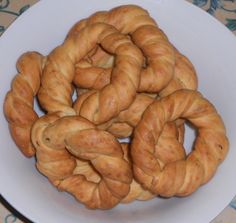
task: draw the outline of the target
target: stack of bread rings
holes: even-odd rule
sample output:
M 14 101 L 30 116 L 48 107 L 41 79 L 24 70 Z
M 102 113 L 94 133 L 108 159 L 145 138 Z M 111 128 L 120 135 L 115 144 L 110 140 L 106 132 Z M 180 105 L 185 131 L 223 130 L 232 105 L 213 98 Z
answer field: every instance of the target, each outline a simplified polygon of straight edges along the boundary
M 190 195 L 213 177 L 219 164 L 224 160 L 228 150 L 228 141 L 223 121 L 212 104 L 197 91 L 197 77 L 194 67 L 188 58 L 180 53 L 170 42 L 165 34 L 145 9 L 135 5 L 123 5 L 107 11 L 96 12 L 89 17 L 79 21 L 71 28 L 62 44 L 54 49 L 49 55 L 44 56 L 37 52 L 27 52 L 20 56 L 17 62 L 18 73 L 12 81 L 11 89 L 6 96 L 4 104 L 4 111 L 13 140 L 26 157 L 36 156 L 36 168 L 59 190 L 68 192 L 87 207 L 94 209 L 110 209 L 120 203 L 128 203 L 135 200 L 148 200 L 158 196 L 166 197 Z M 197 134 L 192 151 L 187 155 L 183 146 L 185 125 L 186 121 L 191 123 L 197 130 Z M 40 118 L 34 109 L 35 97 L 44 112 Z M 130 139 L 125 143 L 121 143 L 121 138 Z

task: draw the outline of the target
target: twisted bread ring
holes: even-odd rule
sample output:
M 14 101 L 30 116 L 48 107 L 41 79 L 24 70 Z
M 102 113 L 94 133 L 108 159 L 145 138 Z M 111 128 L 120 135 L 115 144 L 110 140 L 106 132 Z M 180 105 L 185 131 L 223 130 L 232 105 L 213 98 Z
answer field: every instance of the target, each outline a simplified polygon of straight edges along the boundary
M 146 109 L 141 120 L 135 129 L 134 136 L 131 147 L 131 154 L 133 162 L 133 168 L 135 177 L 144 187 L 153 193 L 168 197 L 176 195 L 181 196 L 185 196 L 191 194 L 201 185 L 209 181 L 216 171 L 217 167 L 226 156 L 228 149 L 228 142 L 224 125 L 222 120 L 213 105 L 208 102 L 201 94 L 195 91 L 187 90 L 179 90 L 168 96 L 154 102 Z M 185 118 L 198 128 L 198 135 L 196 139 L 194 150 L 188 155 L 187 160 L 167 163 L 162 170 L 155 154 L 155 144 L 157 143 L 162 130 L 166 122 L 173 121 L 180 117 Z
M 32 129 L 32 140 L 36 149 L 37 165 L 38 170 L 49 178 L 59 189 L 71 193 L 89 208 L 95 208 L 106 209 L 114 207 L 117 204 L 128 194 L 132 178 L 132 173 L 131 168 L 128 162 L 124 160 L 122 150 L 118 141 L 110 134 L 104 131 L 95 129 L 94 125 L 84 118 L 76 116 L 71 116 L 59 118 L 61 116 L 53 113 L 42 117 L 35 123 Z M 88 160 L 94 168 L 100 175 L 101 178 L 99 182 L 88 181 L 82 174 L 73 174 L 76 164 L 76 160 L 71 154 L 80 159 Z
M 164 88 L 169 83 L 173 76 L 175 60 L 174 50 L 167 37 L 157 26 L 154 20 L 150 16 L 147 11 L 138 6 L 132 5 L 126 5 L 117 7 L 107 12 L 98 12 L 86 19 L 78 22 L 73 26 L 68 35 L 69 37 L 74 35 L 87 25 L 89 25 L 97 22 L 101 22 L 113 25 L 121 32 L 124 34 L 130 34 L 132 40 L 142 51 L 146 58 L 146 67 L 142 69 L 139 87 L 139 92 L 157 92 Z M 83 77 L 76 77 L 73 81 L 78 82 L 83 81 Z M 98 68 L 91 68 L 92 73 L 102 71 Z M 78 64 L 76 71 L 81 74 L 79 66 Z M 84 60 L 81 65 L 84 66 Z M 89 75 L 92 80 L 93 78 Z M 91 72 L 89 71 L 85 73 Z
M 113 70 L 111 83 L 89 97 L 87 99 L 83 104 L 80 111 L 80 115 L 97 124 L 107 121 L 118 114 L 121 111 L 125 109 L 131 104 L 135 97 L 140 78 L 140 71 L 143 61 L 142 55 L 139 49 L 132 43 L 130 39 L 121 34 L 113 27 L 109 25 L 100 23 L 96 23 L 86 27 L 77 35 L 73 35 L 69 38 L 60 46 L 53 50 L 48 57 L 48 61 L 43 72 L 42 83 L 38 96 L 41 104 L 48 112 L 63 111 L 67 115 L 71 115 L 75 114 L 74 110 L 71 106 L 72 102 L 71 96 L 72 92 L 71 84 L 74 76 L 74 65 L 98 44 L 100 44 L 107 51 L 116 55 L 116 65 Z
M 28 52 L 21 55 L 18 60 L 16 65 L 18 73 L 13 80 L 11 86 L 11 90 L 7 94 L 5 98 L 4 105 L 4 112 L 7 120 L 9 124 L 9 128 L 13 139 L 20 150 L 25 156 L 30 157 L 35 154 L 35 150 L 31 142 L 30 135 L 31 128 L 33 123 L 38 119 L 38 115 L 36 113 L 33 109 L 34 97 L 37 93 L 40 85 L 40 80 L 42 71 L 44 64 L 44 58 L 41 54 L 34 52 Z

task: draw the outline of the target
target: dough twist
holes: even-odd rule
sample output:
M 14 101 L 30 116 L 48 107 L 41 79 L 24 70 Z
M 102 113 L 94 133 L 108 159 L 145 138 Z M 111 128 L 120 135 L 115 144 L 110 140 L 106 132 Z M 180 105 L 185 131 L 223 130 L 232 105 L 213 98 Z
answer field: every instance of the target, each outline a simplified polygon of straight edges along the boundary
M 133 168 L 135 177 L 144 187 L 153 193 L 168 197 L 176 195 L 181 196 L 185 196 L 191 194 L 201 185 L 209 181 L 214 174 L 218 165 L 222 162 L 226 155 L 228 150 L 228 142 L 224 125 L 222 120 L 214 107 L 204 98 L 198 92 L 189 90 L 179 90 L 168 96 L 154 102 L 150 105 L 144 113 L 142 118 L 135 130 L 131 150 L 131 154 L 133 162 Z M 192 124 L 198 128 L 198 134 L 195 143 L 194 149 L 188 156 L 186 160 L 178 161 L 166 164 L 162 170 L 155 152 L 155 146 L 158 140 L 162 130 L 166 122 L 173 121 L 180 117 L 189 120 Z
M 145 110 L 155 99 L 155 95 L 150 96 L 146 94 L 137 94 L 135 99 L 128 109 L 124 110 L 116 117 L 107 122 L 97 126 L 100 129 L 105 130 L 109 132 L 115 136 L 119 138 L 123 138 L 128 137 L 132 135 L 134 129 L 140 120 Z M 162 145 L 169 145 L 173 143 L 176 144 L 176 151 L 184 150 L 181 146 L 177 144 L 183 144 L 184 138 L 184 127 L 181 121 L 180 124 L 168 123 L 166 127 L 164 128 L 162 133 L 163 137 L 160 137 L 160 141 Z M 74 108 L 77 114 L 79 114 L 80 109 L 82 102 L 94 92 L 90 90 L 91 91 L 86 91 L 79 95 L 78 99 L 74 102 Z
M 161 29 L 158 28 L 154 20 L 150 16 L 147 11 L 138 6 L 132 5 L 125 5 L 123 6 L 117 7 L 107 12 L 98 12 L 86 19 L 79 22 L 73 26 L 68 35 L 69 37 L 74 35 L 81 30 L 84 26 L 99 22 L 110 24 L 114 26 L 121 32 L 124 34 L 130 34 L 131 38 L 134 42 L 142 51 L 146 59 L 146 67 L 141 70 L 141 79 L 139 87 L 139 92 L 157 92 L 164 88 L 169 83 L 173 76 L 175 60 L 174 50 L 168 39 Z M 81 81 L 83 83 L 86 77 L 82 77 L 90 72 L 95 73 L 93 72 L 103 73 L 100 68 L 87 68 L 84 75 L 84 69 L 81 70 L 79 65 L 77 65 L 77 74 L 74 80 L 77 84 Z M 89 81 L 96 79 L 89 75 Z M 81 67 L 85 65 L 83 60 Z
M 164 166 L 166 163 L 171 162 L 178 160 L 183 160 L 185 157 L 185 151 L 182 145 L 183 142 L 182 135 L 179 136 L 179 130 L 178 132 L 174 122 L 165 125 L 165 127 L 162 132 L 160 138 L 156 147 L 156 154 L 159 158 L 159 162 L 161 166 Z M 114 119 L 109 122 L 99 126 L 98 127 L 102 129 L 108 129 L 110 132 L 110 126 L 114 126 L 114 124 L 124 124 L 126 125 L 125 129 L 127 129 L 127 126 L 131 128 L 131 132 L 126 136 L 126 131 L 121 133 L 119 128 L 118 133 L 117 135 L 117 128 L 115 132 L 113 132 L 116 136 L 120 136 L 125 137 L 129 136 L 133 130 L 133 126 L 134 128 L 140 120 L 142 115 L 145 110 L 155 99 L 145 94 L 137 94 L 135 101 L 131 105 L 128 109 L 123 111 Z M 130 190 L 129 194 L 121 201 L 124 203 L 128 203 L 136 199 L 139 200 L 146 200 L 150 199 L 154 197 L 154 195 L 148 191 L 143 189 L 141 185 L 134 180 L 133 181 Z M 74 106 L 75 110 L 79 110 L 80 105 L 82 101 L 86 99 L 86 97 L 90 95 L 92 91 L 88 91 L 80 95 Z M 122 144 L 122 146 L 126 159 L 129 160 L 128 144 Z
M 177 132 L 173 122 L 172 125 L 165 125 L 166 130 L 162 134 L 156 146 L 156 153 L 155 155 L 159 158 L 158 160 L 162 168 L 167 164 L 172 162 L 179 161 L 185 159 L 185 153 L 183 147 L 181 148 L 178 144 L 180 143 L 175 143 L 177 137 L 175 137 L 175 141 L 174 142 L 172 138 L 173 136 L 173 131 Z M 145 189 L 134 179 L 133 180 L 131 184 L 129 194 L 122 200 L 122 203 L 129 203 L 135 200 L 143 200 L 141 201 L 149 200 L 155 197 L 156 195 Z M 125 159 L 131 162 L 130 151 L 130 144 L 128 144 L 122 143 L 122 148 L 124 152 Z
M 111 71 L 112 61 L 113 57 L 111 55 L 104 58 L 96 57 L 96 61 L 93 57 L 93 62 L 89 62 L 85 60 L 81 61 L 79 65 L 76 69 L 76 74 L 74 78 L 74 82 L 78 87 L 98 90 L 110 83 L 111 75 Z M 174 75 L 172 79 L 167 86 L 158 93 L 160 97 L 166 96 L 172 93 L 176 90 L 184 89 L 197 90 L 198 82 L 196 72 L 194 67 L 190 60 L 185 56 L 179 52 L 180 51 L 175 50 L 175 60 Z M 100 63 L 102 67 L 99 67 L 95 64 Z M 142 76 L 141 79 L 142 81 Z
M 78 116 L 70 116 L 59 118 L 62 115 L 53 113 L 42 117 L 35 123 L 32 129 L 32 140 L 36 149 L 37 167 L 41 173 L 48 177 L 59 190 L 66 191 L 74 195 L 80 201 L 90 208 L 110 209 L 119 203 L 128 193 L 132 179 L 132 173 L 131 168 L 128 162 L 124 160 L 122 150 L 118 141 L 110 134 L 104 131 L 95 129 L 95 126 L 87 120 Z M 89 161 L 101 178 L 98 182 L 90 181 L 83 175 L 76 172 L 76 158 Z
M 25 156 L 30 157 L 35 154 L 35 150 L 31 142 L 30 135 L 31 127 L 34 122 L 38 119 L 38 115 L 36 113 L 33 108 L 34 102 L 34 97 L 37 93 L 40 85 L 40 80 L 42 71 L 44 64 L 44 58 L 41 54 L 34 52 L 28 52 L 21 55 L 18 60 L 16 65 L 18 73 L 13 80 L 11 86 L 11 90 L 7 94 L 5 98 L 4 105 L 4 112 L 7 120 L 9 124 L 9 128 L 13 139 L 20 150 Z
M 197 90 L 198 86 L 198 84 L 197 75 L 194 67 L 190 60 L 176 49 L 175 50 L 175 54 L 176 58 L 175 69 L 173 78 L 170 82 L 163 90 L 159 92 L 159 97 L 164 97 L 174 92 L 174 91 L 182 89 Z
M 97 128 L 102 129 L 108 131 L 117 137 L 128 137 L 132 134 L 133 129 L 137 124 L 146 108 L 152 103 L 154 99 L 144 94 L 137 94 L 134 101 L 133 102 L 128 108 L 122 111 L 114 118 L 107 122 L 97 126 L 99 127 Z M 81 107 L 86 99 L 96 91 L 89 90 L 79 95 L 73 106 L 73 107 L 78 115 L 80 112 Z M 115 130 L 116 126 L 113 128 L 114 125 L 118 125 L 121 124 L 125 124 L 126 126 L 123 130 L 122 132 L 119 128 L 117 131 L 110 131 L 108 130 L 111 129 Z M 131 131 L 128 130 L 130 129 Z
M 97 124 L 107 121 L 118 114 L 121 111 L 125 109 L 131 104 L 135 97 L 140 78 L 140 71 L 143 61 L 142 55 L 139 49 L 132 43 L 130 39 L 121 34 L 113 27 L 109 25 L 101 23 L 97 23 L 86 27 L 77 35 L 73 35 L 69 38 L 60 46 L 55 49 L 48 57 L 48 61 L 45 67 L 42 80 L 42 84 L 38 96 L 41 104 L 48 112 L 63 111 L 66 115 L 71 115 L 75 114 L 74 109 L 71 108 L 72 102 L 71 96 L 73 91 L 71 85 L 74 75 L 75 63 L 82 59 L 82 58 L 98 44 L 100 44 L 107 51 L 116 55 L 115 67 L 112 72 L 112 78 L 111 83 L 89 97 L 87 99 L 83 104 L 80 111 L 80 115 Z

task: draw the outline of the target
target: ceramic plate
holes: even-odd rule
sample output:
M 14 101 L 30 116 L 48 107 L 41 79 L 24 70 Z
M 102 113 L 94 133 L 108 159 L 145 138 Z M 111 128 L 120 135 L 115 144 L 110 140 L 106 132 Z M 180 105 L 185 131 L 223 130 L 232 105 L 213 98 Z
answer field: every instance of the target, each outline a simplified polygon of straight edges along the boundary
M 39 223 L 61 223 L 84 222 L 88 223 L 109 222 L 148 222 L 170 223 L 174 222 L 190 223 L 208 222 L 221 212 L 234 196 L 236 192 L 236 182 L 235 178 L 236 164 L 236 139 L 234 135 L 236 131 L 236 89 L 236 65 L 235 61 L 236 55 L 236 41 L 235 36 L 211 16 L 192 5 L 182 0 L 118 0 L 114 1 L 104 0 L 72 0 L 68 1 L 60 0 L 44 0 L 36 4 L 13 23 L 0 39 L 0 99 L 2 107 L 4 97 L 10 86 L 10 81 L 17 72 L 15 66 L 16 60 L 23 52 L 35 50 L 47 55 L 55 47 L 61 43 L 70 27 L 77 21 L 99 10 L 107 10 L 118 5 L 130 3 L 137 4 L 146 8 L 168 36 L 170 40 L 180 51 L 188 56 L 195 66 L 199 77 L 199 89 L 208 99 L 212 101 L 225 121 L 230 141 L 230 151 L 225 161 L 218 170 L 214 178 L 191 196 L 184 198 L 156 199 L 146 202 L 134 202 L 128 205 L 119 205 L 110 211 L 88 210 L 68 194 L 59 192 L 36 170 L 33 159 L 27 159 L 22 156 L 11 139 L 6 121 L 1 110 L 0 119 L 1 144 L 0 167 L 1 178 L 0 189 L 3 196 L 20 212 L 33 221 Z M 190 148 L 192 138 L 185 143 Z

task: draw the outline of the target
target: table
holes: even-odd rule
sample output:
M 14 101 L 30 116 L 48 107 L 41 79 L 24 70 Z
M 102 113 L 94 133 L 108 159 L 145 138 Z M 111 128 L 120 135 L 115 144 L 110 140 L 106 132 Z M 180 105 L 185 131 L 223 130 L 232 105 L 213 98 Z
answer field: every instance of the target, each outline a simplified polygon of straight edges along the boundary
M 223 23 L 227 27 L 236 35 L 236 0 L 186 0 L 196 5 L 204 10 L 209 13 Z M 0 36 L 14 20 L 23 13 L 34 4 L 40 0 L 0 0 Z M 23 216 L 7 203 L 7 201 L 0 197 L 0 222 L 5 223 L 11 223 L 16 222 L 14 223 L 30 222 Z M 211 223 L 236 223 L 236 196 L 231 202 Z

